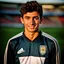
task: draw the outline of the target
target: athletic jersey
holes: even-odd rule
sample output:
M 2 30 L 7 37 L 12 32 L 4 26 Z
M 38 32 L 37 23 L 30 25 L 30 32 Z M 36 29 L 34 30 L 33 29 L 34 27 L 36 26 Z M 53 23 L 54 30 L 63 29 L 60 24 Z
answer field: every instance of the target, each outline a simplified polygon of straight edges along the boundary
M 24 34 L 23 32 L 20 33 L 10 39 L 9 40 L 6 47 L 4 58 L 4 64 L 60 64 L 59 55 L 59 49 L 58 44 L 56 39 L 49 35 L 43 32 L 40 32 L 38 36 L 36 37 L 38 38 L 36 38 L 32 41 L 27 38 Z

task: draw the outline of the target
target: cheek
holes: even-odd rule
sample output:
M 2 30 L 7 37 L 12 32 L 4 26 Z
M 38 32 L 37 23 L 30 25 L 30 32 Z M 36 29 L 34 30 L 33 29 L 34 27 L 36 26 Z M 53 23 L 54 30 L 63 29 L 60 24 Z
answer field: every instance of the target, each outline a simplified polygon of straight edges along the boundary
M 40 21 L 37 21 L 36 24 L 39 25 L 40 23 Z
M 30 24 L 27 22 L 28 21 L 24 22 L 24 26 L 26 27 Z
M 24 25 L 28 24 L 28 21 L 24 19 L 23 22 Z

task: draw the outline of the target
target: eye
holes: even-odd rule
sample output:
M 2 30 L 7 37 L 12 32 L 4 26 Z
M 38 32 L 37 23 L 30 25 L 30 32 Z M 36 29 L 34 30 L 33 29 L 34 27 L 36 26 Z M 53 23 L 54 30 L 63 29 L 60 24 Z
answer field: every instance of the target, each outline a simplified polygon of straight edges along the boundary
M 26 16 L 25 19 L 30 19 L 30 17 Z
M 39 17 L 37 16 L 33 18 L 36 20 L 39 20 Z

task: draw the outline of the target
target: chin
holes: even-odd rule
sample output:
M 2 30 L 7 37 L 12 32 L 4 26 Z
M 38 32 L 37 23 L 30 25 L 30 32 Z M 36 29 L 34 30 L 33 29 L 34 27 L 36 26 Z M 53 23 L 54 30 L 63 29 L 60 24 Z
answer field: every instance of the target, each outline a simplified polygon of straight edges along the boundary
M 33 29 L 32 31 L 32 29 L 28 31 L 33 32 L 37 32 L 39 30 L 37 29 Z

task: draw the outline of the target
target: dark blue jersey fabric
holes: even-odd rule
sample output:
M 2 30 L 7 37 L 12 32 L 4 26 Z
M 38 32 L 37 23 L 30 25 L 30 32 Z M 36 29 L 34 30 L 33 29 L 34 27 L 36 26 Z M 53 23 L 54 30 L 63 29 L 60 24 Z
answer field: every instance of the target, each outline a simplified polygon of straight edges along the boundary
M 59 60 L 58 58 L 57 60 L 57 56 L 59 59 L 59 55 L 56 54 L 60 54 L 58 52 L 58 48 L 57 41 L 55 40 L 56 39 L 50 36 L 45 33 L 41 32 L 39 32 L 39 35 L 32 41 L 27 38 L 24 34 L 25 33 L 20 34 L 13 38 L 9 40 L 6 54 L 7 56 L 7 58 L 5 59 L 7 59 L 5 63 L 8 64 L 57 64 Z

